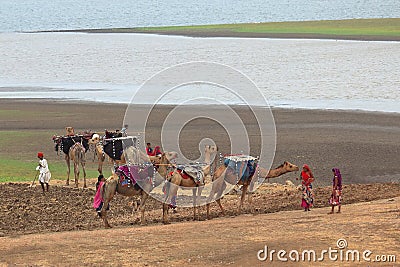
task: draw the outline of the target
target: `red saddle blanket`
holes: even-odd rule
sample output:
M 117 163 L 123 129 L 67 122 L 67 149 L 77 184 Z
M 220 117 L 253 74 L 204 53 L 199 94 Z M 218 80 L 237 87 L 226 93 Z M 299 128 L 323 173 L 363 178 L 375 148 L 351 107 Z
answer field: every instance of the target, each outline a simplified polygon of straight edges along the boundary
M 175 170 L 180 174 L 183 179 L 192 179 L 192 177 L 187 174 L 182 170 L 180 169 Z M 173 175 L 173 171 L 169 173 L 169 176 L 172 176 Z

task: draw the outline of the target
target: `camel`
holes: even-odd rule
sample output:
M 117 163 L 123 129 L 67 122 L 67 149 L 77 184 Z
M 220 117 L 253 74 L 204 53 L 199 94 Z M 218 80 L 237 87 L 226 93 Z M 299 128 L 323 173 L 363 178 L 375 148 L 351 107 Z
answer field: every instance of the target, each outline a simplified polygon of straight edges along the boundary
M 69 185 L 70 171 L 70 160 L 72 160 L 74 164 L 74 168 L 75 186 L 78 187 L 79 173 L 80 173 L 79 168 L 79 164 L 81 164 L 84 176 L 84 186 L 82 187 L 86 188 L 87 187 L 86 182 L 85 159 L 85 149 L 81 143 L 77 142 L 69 149 L 69 153 L 65 157 L 67 164 L 68 168 L 66 185 Z
M 226 188 L 226 182 L 229 182 L 230 184 L 237 179 L 237 176 L 230 173 L 226 174 L 227 167 L 223 165 L 218 168 L 215 172 L 215 174 L 213 177 L 213 182 L 211 191 L 207 201 L 207 218 L 210 218 L 209 213 L 209 209 L 211 200 L 215 197 L 215 200 L 219 206 L 224 217 L 225 212 L 221 203 L 221 198 L 222 194 Z M 298 171 L 299 167 L 289 162 L 286 161 L 282 164 L 274 169 L 269 170 L 258 166 L 258 173 L 259 177 L 271 178 L 275 178 L 280 176 L 288 172 Z M 247 190 L 249 186 L 254 187 L 254 180 L 252 184 L 252 177 L 247 178 L 249 179 L 243 180 L 239 179 L 236 185 L 242 185 L 242 193 L 240 201 L 239 210 L 240 214 L 241 210 Z M 249 201 L 251 204 L 251 193 L 249 196 Z M 256 172 L 253 176 L 258 174 Z
M 89 144 L 88 140 L 90 136 L 90 132 L 85 132 L 82 134 L 75 135 L 73 127 L 65 127 L 66 132 L 66 136 L 58 136 L 54 135 L 52 139 L 55 144 L 56 144 L 55 149 L 57 152 L 61 151 L 64 153 L 67 166 L 68 170 L 67 171 L 67 178 L 66 185 L 69 185 L 70 171 L 70 161 L 73 160 L 74 162 L 74 167 L 75 167 L 74 172 L 77 176 L 75 178 L 76 180 L 79 176 L 79 164 L 83 166 L 84 175 L 86 176 L 84 167 L 85 159 L 85 153 L 89 148 Z M 75 147 L 74 151 L 71 152 L 72 147 L 79 142 L 81 147 Z M 75 153 L 75 152 L 83 151 L 83 156 L 80 155 L 80 153 Z M 79 163 L 75 165 L 75 160 Z M 86 181 L 85 186 L 86 188 Z M 76 182 L 77 185 L 77 179 Z
M 200 195 L 204 185 L 204 172 L 200 169 L 201 175 L 201 179 L 195 181 L 192 177 L 185 179 L 181 173 L 176 169 L 167 177 L 168 184 L 167 182 L 166 191 L 167 189 L 166 199 L 163 205 L 163 224 L 169 224 L 168 212 L 172 197 L 177 195 L 178 188 L 181 187 L 188 188 L 192 188 L 193 196 L 193 219 L 196 220 L 196 207 L 197 195 L 201 196 Z
M 106 228 L 111 228 L 107 218 L 107 209 L 108 205 L 116 193 L 129 197 L 140 196 L 141 200 L 139 206 L 141 213 L 141 225 L 145 225 L 145 219 L 144 215 L 145 211 L 145 204 L 150 192 L 153 190 L 153 183 L 155 188 L 156 187 L 163 183 L 167 174 L 168 170 L 168 166 L 173 159 L 177 158 L 178 153 L 174 152 L 164 152 L 160 158 L 159 163 L 154 165 L 159 175 L 154 175 L 155 180 L 151 183 L 151 179 L 153 179 L 153 175 L 149 175 L 153 170 L 149 171 L 143 175 L 138 175 L 143 177 L 141 181 L 137 181 L 137 184 L 131 187 L 125 187 L 120 184 L 118 175 L 114 173 L 106 181 L 103 186 L 102 191 L 102 197 L 104 201 L 101 212 L 101 216 L 103 220 L 104 224 Z M 131 152 L 128 148 L 127 152 Z M 133 150 L 137 150 L 134 147 Z
M 167 196 L 165 201 L 163 205 L 163 224 L 169 224 L 168 211 L 169 207 L 172 197 L 177 195 L 177 193 L 179 186 L 187 188 L 192 188 L 193 196 L 193 220 L 195 220 L 197 215 L 196 213 L 197 203 L 197 197 L 200 196 L 203 188 L 206 177 L 207 176 L 211 177 L 211 169 L 216 167 L 216 156 L 211 154 L 216 154 L 218 150 L 217 146 L 213 145 L 205 145 L 205 165 L 202 169 L 202 173 L 200 173 L 203 179 L 196 181 L 192 177 L 185 179 L 181 172 L 175 170 L 167 179 L 169 183 L 166 188 L 167 190 Z
M 103 166 L 105 159 L 105 155 L 102 144 L 101 143 L 99 134 L 93 134 L 93 135 L 90 140 L 89 138 L 89 143 L 90 145 L 94 145 L 95 149 L 95 154 L 98 160 L 98 170 L 99 174 L 103 174 L 102 172 Z

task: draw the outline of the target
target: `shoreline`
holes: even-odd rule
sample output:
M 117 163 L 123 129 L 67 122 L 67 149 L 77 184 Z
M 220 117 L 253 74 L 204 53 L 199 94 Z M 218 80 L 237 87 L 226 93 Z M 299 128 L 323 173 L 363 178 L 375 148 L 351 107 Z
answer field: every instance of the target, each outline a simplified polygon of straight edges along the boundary
M 395 42 L 400 42 L 400 36 L 361 35 L 345 35 L 323 34 L 314 34 L 292 33 L 247 33 L 224 31 L 213 32 L 199 31 L 167 31 L 169 32 L 153 30 L 149 31 L 136 29 L 123 28 L 119 29 L 92 29 L 70 30 L 39 31 L 37 32 L 22 32 L 25 33 L 76 33 L 99 34 L 144 34 L 151 35 L 172 36 L 181 37 L 204 38 L 247 38 L 270 39 L 295 39 L 302 40 L 300 39 L 313 40 L 333 40 L 356 41 L 372 41 Z
M 354 19 L 332 20 L 302 21 L 270 22 L 226 24 L 202 25 L 176 26 L 146 27 L 120 28 L 90 29 L 71 29 L 63 30 L 37 31 L 38 32 L 45 32 L 108 33 L 128 33 L 151 34 L 174 36 L 181 36 L 197 38 L 213 38 L 217 37 L 222 38 L 226 37 L 233 38 L 251 38 L 296 39 L 320 39 L 343 40 L 368 41 L 392 41 L 396 42 L 400 41 L 400 32 L 396 27 L 400 22 L 400 18 L 375 18 L 373 19 Z
M 25 103 L 29 102 L 34 103 L 54 103 L 63 104 L 90 105 L 94 106 L 95 105 L 114 105 L 118 106 L 122 105 L 127 107 L 130 103 L 105 102 L 99 101 L 79 99 L 73 99 L 51 98 L 4 98 L 0 97 L 0 104 L 8 102 Z M 358 108 L 325 108 L 325 109 L 317 107 L 286 107 L 270 105 L 271 106 L 266 107 L 275 110 L 308 111 L 312 111 L 343 112 L 351 112 L 363 114 L 371 114 L 394 115 L 400 115 L 400 112 L 394 111 L 370 110 Z M 134 105 L 140 107 L 144 107 L 153 106 L 150 104 L 142 103 L 138 103 Z M 157 104 L 157 106 L 162 106 L 170 108 L 177 105 L 171 104 Z M 246 107 L 245 105 L 230 104 L 231 107 L 241 108 Z M 194 106 L 206 106 L 217 108 L 211 104 L 198 104 Z M 261 108 L 266 108 L 263 106 L 253 106 L 254 109 Z M 193 106 L 193 104 L 189 105 L 178 105 L 181 106 Z

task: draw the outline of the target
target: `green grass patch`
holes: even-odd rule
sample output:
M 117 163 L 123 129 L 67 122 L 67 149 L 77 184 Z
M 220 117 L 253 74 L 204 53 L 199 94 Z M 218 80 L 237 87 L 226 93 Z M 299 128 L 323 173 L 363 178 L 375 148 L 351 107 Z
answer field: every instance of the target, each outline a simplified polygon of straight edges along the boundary
M 209 25 L 179 26 L 155 27 L 151 27 L 133 28 L 132 31 L 157 32 L 183 32 L 204 32 L 202 33 L 213 32 L 252 33 L 269 33 L 276 34 L 280 33 L 285 34 L 291 33 L 296 34 L 313 34 L 336 35 L 352 35 L 389 36 L 400 36 L 400 18 L 389 18 L 387 19 L 361 19 L 339 20 L 313 21 L 279 22 L 257 23 L 231 24 Z M 124 29 L 112 29 L 116 32 Z
M 42 132 L 34 131 L 0 131 L 0 147 L 4 147 L 12 145 L 14 142 L 18 143 L 22 143 L 28 144 L 37 138 L 42 138 L 43 134 Z

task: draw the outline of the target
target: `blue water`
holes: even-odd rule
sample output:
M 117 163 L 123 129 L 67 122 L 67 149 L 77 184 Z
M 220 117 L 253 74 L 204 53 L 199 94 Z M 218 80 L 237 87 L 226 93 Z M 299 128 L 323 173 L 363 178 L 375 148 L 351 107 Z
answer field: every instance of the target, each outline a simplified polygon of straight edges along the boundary
M 400 47 L 399 42 L 377 42 L 320 40 L 221 38 L 197 38 L 136 34 L 29 33 L 1 33 L 0 41 L 0 98 L 55 98 L 118 103 L 128 103 L 139 86 L 152 76 L 165 69 L 178 64 L 195 61 L 213 62 L 227 65 L 241 72 L 254 82 L 270 104 L 277 107 L 295 108 L 342 109 L 357 109 L 373 111 L 400 112 Z M 163 103 L 182 103 L 187 100 L 202 95 L 234 104 L 242 104 L 236 99 L 216 88 L 205 88 L 194 85 L 161 99 Z M 149 90 L 148 95 L 143 96 L 135 103 L 150 103 L 158 90 Z M 221 75 L 221 85 L 225 85 L 226 76 L 215 70 L 214 76 Z M 243 87 L 241 92 L 245 95 L 252 95 L 251 91 Z
M 241 1 L 237 0 L 227 1 L 222 0 L 218 1 L 175 0 L 163 1 L 159 0 L 145 1 L 120 0 L 116 1 L 98 0 L 62 0 L 0 0 L 0 32 L 72 29 L 126 27 L 172 25 L 184 25 L 230 23 L 251 22 L 282 21 L 315 20 L 363 18 L 400 17 L 400 0 L 279 0 L 267 1 L 263 0 Z

